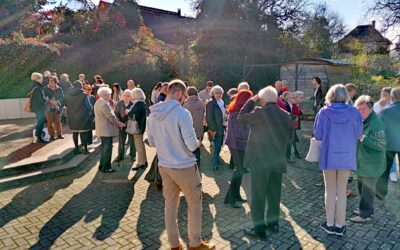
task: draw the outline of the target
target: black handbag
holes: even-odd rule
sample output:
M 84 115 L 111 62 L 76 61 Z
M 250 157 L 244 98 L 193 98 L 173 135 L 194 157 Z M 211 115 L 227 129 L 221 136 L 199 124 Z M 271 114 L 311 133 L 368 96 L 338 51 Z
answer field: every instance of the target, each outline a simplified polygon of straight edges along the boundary
M 151 164 L 151 166 L 148 172 L 145 177 L 145 180 L 149 182 L 151 184 L 155 185 L 157 189 L 161 191 L 162 189 L 162 180 L 161 176 L 159 172 L 158 162 L 158 158 L 156 154 Z

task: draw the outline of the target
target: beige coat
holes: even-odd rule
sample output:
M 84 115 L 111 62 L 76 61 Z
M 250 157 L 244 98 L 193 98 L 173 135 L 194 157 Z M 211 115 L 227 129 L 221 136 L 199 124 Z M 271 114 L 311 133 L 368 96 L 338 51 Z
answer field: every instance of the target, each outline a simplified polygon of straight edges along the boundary
M 197 138 L 203 138 L 204 130 L 203 126 L 204 120 L 205 108 L 204 108 L 202 100 L 197 96 L 190 96 L 186 101 L 183 106 L 185 108 L 190 112 L 193 120 L 193 127 L 194 127 Z
M 117 136 L 119 132 L 117 126 L 116 128 L 117 120 L 117 119 L 114 113 L 108 103 L 104 99 L 100 98 L 96 102 L 94 106 L 95 119 L 95 123 L 96 135 L 100 137 L 112 137 Z

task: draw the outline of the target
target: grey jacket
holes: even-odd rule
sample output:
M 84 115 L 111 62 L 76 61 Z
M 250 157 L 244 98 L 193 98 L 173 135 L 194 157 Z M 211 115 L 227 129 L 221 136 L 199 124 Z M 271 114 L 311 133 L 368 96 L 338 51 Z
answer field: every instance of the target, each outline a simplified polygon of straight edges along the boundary
M 94 108 L 95 118 L 95 123 L 96 135 L 100 137 L 113 137 L 118 135 L 118 128 L 116 127 L 117 121 L 117 119 L 114 113 L 108 103 L 108 102 L 101 98 L 96 101 Z
M 186 101 L 183 106 L 185 108 L 190 112 L 192 117 L 193 123 L 197 138 L 203 138 L 204 130 L 204 121 L 205 109 L 201 100 L 198 96 L 190 96 Z

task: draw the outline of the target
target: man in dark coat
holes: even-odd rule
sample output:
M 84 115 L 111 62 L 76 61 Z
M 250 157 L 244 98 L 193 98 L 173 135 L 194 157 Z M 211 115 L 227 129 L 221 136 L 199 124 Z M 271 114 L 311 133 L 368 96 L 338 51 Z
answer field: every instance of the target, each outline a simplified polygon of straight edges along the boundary
M 312 84 L 314 91 L 313 97 L 311 97 L 311 100 L 313 100 L 313 106 L 314 114 L 315 116 L 324 105 L 324 99 L 325 97 L 321 86 L 322 82 L 320 78 L 318 77 L 313 77 L 312 80 Z
M 279 218 L 282 178 L 282 174 L 286 172 L 286 149 L 287 145 L 292 143 L 293 139 L 293 125 L 291 115 L 287 112 L 281 109 L 277 104 L 278 94 L 275 88 L 270 86 L 261 90 L 259 94 L 250 99 L 241 110 L 238 117 L 239 122 L 250 126 L 250 132 L 245 155 L 244 166 L 251 169 L 251 189 L 252 199 L 251 210 L 254 227 L 246 228 L 245 233 L 250 236 L 265 240 L 267 229 L 272 232 L 278 232 L 279 228 L 278 222 Z M 268 205 L 267 224 L 264 220 L 265 202 L 267 198 Z M 262 107 L 256 107 L 256 100 L 260 100 Z

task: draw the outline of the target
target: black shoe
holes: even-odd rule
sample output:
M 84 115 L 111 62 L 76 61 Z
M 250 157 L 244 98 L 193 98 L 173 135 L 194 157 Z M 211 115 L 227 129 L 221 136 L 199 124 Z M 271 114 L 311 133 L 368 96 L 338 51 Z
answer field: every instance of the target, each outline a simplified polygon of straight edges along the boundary
M 233 208 L 241 208 L 242 207 L 241 203 L 237 202 L 232 202 L 234 203 L 227 203 Z
M 349 176 L 348 181 L 350 184 L 353 180 L 353 176 Z
M 335 234 L 335 227 L 333 226 L 328 226 L 326 222 L 325 222 L 321 224 L 320 227 L 322 229 L 327 233 L 331 235 Z
M 83 152 L 84 155 L 88 155 L 89 153 L 88 149 L 84 149 Z
M 56 138 L 59 139 L 64 139 L 64 136 L 62 135 L 60 135 Z
M 344 226 L 340 227 L 336 227 L 335 225 L 334 230 L 334 234 L 340 236 L 344 236 L 345 230 L 346 232 L 346 227 Z
M 146 164 L 142 165 L 137 165 L 136 167 L 132 167 L 132 170 L 135 171 L 141 170 L 146 168 Z
M 246 203 L 247 201 L 247 200 L 240 197 L 236 199 L 236 201 L 242 203 Z
M 49 139 L 50 141 L 54 141 L 56 138 L 53 136 L 52 135 Z
M 75 148 L 73 152 L 75 156 L 76 155 L 77 155 L 81 153 L 81 151 L 79 149 Z
M 279 231 L 279 225 L 267 225 L 267 231 L 268 231 L 272 233 L 278 233 Z
M 248 236 L 259 240 L 265 241 L 267 238 L 265 232 L 263 233 L 258 233 L 254 231 L 254 227 L 249 227 L 244 229 L 244 233 Z

